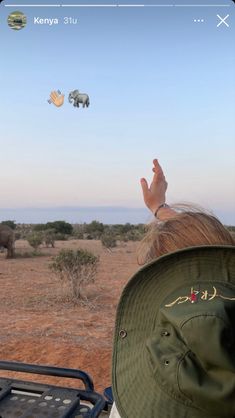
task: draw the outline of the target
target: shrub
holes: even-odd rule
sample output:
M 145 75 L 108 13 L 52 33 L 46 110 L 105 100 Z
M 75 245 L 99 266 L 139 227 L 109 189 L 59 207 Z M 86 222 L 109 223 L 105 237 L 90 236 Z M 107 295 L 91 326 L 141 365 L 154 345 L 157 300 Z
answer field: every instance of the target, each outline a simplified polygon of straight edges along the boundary
M 71 235 L 77 239 L 84 239 L 84 226 L 80 224 L 77 224 L 73 225 L 73 234 Z
M 112 248 L 116 247 L 117 243 L 116 241 L 116 237 L 113 235 L 109 233 L 106 233 L 101 236 L 101 241 L 103 246 L 109 249 Z
M 126 242 L 129 241 L 140 241 L 144 236 L 146 231 L 145 230 L 145 225 L 141 224 L 135 225 L 131 225 L 131 228 L 128 229 L 128 225 L 130 225 L 131 224 L 127 224 L 122 227 L 124 227 L 123 230 L 118 236 L 121 242 L 122 241 Z
M 36 224 L 35 226 L 34 224 L 33 230 L 38 232 L 39 231 L 45 231 L 47 228 L 46 224 Z
M 121 233 L 122 233 L 124 234 L 129 232 L 130 230 L 131 232 L 134 226 L 129 223 L 125 223 L 127 224 L 121 225 Z
M 99 258 L 90 252 L 82 249 L 75 250 L 77 251 L 69 250 L 61 250 L 59 254 L 54 258 L 52 263 L 50 267 L 54 273 L 58 274 L 60 279 L 64 282 L 69 286 L 70 296 L 74 299 L 78 300 L 84 299 L 88 299 L 83 295 L 82 291 L 84 287 L 95 280 Z
M 36 250 L 37 250 L 39 246 L 43 243 L 43 235 L 39 232 L 33 232 L 27 236 L 27 240 L 30 245 Z
M 90 224 L 87 224 L 84 226 L 85 232 L 86 233 L 92 238 L 89 239 L 100 239 L 101 236 L 104 231 L 104 227 L 103 223 L 101 223 L 97 221 L 93 220 Z
M 125 235 L 127 241 L 139 241 L 143 238 L 142 234 L 138 231 L 137 230 L 134 230 L 127 232 Z
M 16 232 L 19 234 L 20 234 L 20 239 L 27 239 L 28 235 L 30 235 L 33 231 L 34 230 L 33 225 L 29 224 L 17 224 Z
M 122 236 L 122 234 L 118 236 L 119 241 L 121 242 L 125 242 L 125 243 L 129 241 L 129 238 L 127 234 L 123 234 Z
M 85 239 L 84 238 L 84 234 L 80 231 L 74 231 L 73 235 L 76 239 L 81 240 Z
M 48 229 L 44 231 L 44 240 L 46 247 L 52 246 L 50 247 L 54 248 L 55 247 L 55 243 L 56 235 L 54 229 Z
M 61 241 L 67 241 L 68 239 L 68 235 L 61 233 L 55 233 L 55 239 Z

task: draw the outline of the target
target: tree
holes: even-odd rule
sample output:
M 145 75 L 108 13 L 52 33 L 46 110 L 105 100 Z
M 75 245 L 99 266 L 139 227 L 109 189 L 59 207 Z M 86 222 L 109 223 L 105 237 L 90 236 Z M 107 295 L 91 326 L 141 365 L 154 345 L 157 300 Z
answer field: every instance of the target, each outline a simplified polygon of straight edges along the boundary
M 5 220 L 7 221 L 2 221 L 1 223 L 2 225 L 6 225 L 10 227 L 11 229 L 15 230 L 17 226 L 15 222 L 16 221 L 10 220 Z
M 46 225 L 46 229 L 54 229 L 55 231 L 55 233 L 71 235 L 73 231 L 73 227 L 70 223 L 63 221 L 56 221 L 52 222 L 48 222 Z
M 39 231 L 45 231 L 47 229 L 47 225 L 45 224 L 36 224 L 35 226 L 34 224 L 33 230 L 38 232 Z
M 101 223 L 95 220 L 94 220 L 89 224 L 87 224 L 85 228 L 85 232 L 91 236 L 91 237 L 95 239 L 99 239 L 102 234 L 104 231 L 104 227 L 103 223 Z
M 43 243 L 43 237 L 42 233 L 38 232 L 33 232 L 27 236 L 27 240 L 30 245 L 37 251 L 39 246 Z
M 50 267 L 55 274 L 58 274 L 61 281 L 66 283 L 69 287 L 70 295 L 72 299 L 79 300 L 87 300 L 86 296 L 83 293 L 83 288 L 89 284 L 89 283 L 94 282 L 98 267 L 99 257 L 88 251 L 82 249 L 74 250 L 61 250 L 58 255 L 54 258 L 52 263 Z

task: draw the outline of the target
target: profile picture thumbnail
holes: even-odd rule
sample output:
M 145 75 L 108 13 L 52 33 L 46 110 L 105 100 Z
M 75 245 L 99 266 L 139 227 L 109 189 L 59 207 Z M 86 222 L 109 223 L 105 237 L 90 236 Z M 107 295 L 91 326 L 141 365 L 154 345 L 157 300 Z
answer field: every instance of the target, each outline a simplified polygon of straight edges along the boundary
M 19 11 L 13 11 L 8 17 L 8 24 L 11 29 L 16 30 L 20 30 L 24 28 L 26 26 L 27 22 L 27 18 L 25 14 Z

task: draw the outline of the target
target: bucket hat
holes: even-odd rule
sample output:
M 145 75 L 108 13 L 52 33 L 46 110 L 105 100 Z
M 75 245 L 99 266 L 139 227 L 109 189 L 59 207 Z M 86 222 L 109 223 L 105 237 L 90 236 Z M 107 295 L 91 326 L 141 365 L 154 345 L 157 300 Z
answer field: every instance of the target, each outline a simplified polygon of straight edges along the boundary
M 143 267 L 132 277 L 124 289 L 118 305 L 114 337 L 113 360 L 113 387 L 114 397 L 119 414 L 123 418 L 235 418 L 235 246 L 199 246 L 176 251 L 163 256 Z

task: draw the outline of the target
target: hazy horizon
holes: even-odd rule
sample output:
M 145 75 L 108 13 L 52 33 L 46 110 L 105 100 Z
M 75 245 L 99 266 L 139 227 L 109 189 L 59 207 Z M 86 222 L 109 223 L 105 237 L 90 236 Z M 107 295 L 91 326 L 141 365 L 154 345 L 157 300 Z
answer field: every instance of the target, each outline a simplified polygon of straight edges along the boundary
M 0 222 L 6 220 L 13 220 L 17 223 L 33 223 L 31 224 L 51 222 L 49 221 L 63 220 L 72 223 L 89 223 L 94 220 L 107 224 L 121 224 L 130 223 L 134 224 L 143 223 L 143 224 L 148 223 L 153 219 L 153 216 L 147 208 L 143 207 L 104 206 L 86 206 L 56 206 L 58 207 L 10 208 L 0 209 Z M 235 215 L 233 211 L 224 213 L 223 211 L 217 210 L 213 210 L 207 207 L 210 210 L 218 217 L 223 224 L 228 225 L 235 225 Z

